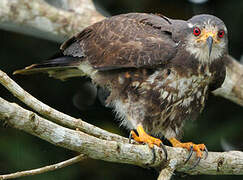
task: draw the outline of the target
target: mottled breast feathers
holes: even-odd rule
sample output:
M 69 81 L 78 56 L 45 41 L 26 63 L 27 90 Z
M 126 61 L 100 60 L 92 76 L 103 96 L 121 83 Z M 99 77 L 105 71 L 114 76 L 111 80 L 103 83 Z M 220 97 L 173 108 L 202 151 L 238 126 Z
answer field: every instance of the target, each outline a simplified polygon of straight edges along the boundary
M 163 16 L 154 15 L 150 14 L 130 13 L 109 18 L 95 24 L 87 28 L 83 31 L 77 34 L 62 45 L 61 49 L 65 55 L 77 57 L 87 57 L 87 59 L 93 67 L 101 71 L 124 68 L 138 68 L 143 67 L 154 68 L 167 63 L 171 59 L 176 55 L 176 50 L 177 44 L 172 38 L 172 28 L 170 19 Z

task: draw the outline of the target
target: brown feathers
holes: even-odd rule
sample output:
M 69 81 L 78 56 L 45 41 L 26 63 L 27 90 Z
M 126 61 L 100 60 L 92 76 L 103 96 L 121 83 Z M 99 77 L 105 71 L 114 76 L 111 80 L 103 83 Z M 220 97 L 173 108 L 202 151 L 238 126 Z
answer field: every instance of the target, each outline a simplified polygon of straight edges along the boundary
M 195 119 L 203 109 L 210 88 L 216 88 L 220 86 L 224 80 L 225 74 L 224 57 L 227 52 L 227 37 L 222 40 L 221 44 L 213 43 L 212 53 L 217 53 L 217 58 L 210 60 L 207 51 L 207 44 L 202 44 L 198 45 L 197 37 L 193 36 L 193 26 L 206 27 L 226 28 L 221 20 L 212 16 L 200 15 L 190 21 L 176 20 L 170 19 L 162 15 L 157 15 L 141 13 L 130 13 L 111 17 L 94 24 L 88 27 L 65 42 L 61 47 L 63 53 L 63 57 L 59 57 L 39 64 L 32 65 L 22 70 L 15 71 L 15 74 L 25 74 L 39 72 L 47 72 L 50 76 L 61 79 L 76 76 L 81 76 L 85 75 L 90 77 L 94 83 L 109 90 L 110 94 L 106 103 L 113 106 L 122 124 L 128 128 L 133 129 L 142 124 L 149 133 L 157 135 L 163 135 L 167 138 L 177 137 L 181 135 L 182 128 L 184 123 L 187 119 Z M 199 61 L 202 56 L 205 61 Z M 197 54 L 200 54 L 199 59 Z

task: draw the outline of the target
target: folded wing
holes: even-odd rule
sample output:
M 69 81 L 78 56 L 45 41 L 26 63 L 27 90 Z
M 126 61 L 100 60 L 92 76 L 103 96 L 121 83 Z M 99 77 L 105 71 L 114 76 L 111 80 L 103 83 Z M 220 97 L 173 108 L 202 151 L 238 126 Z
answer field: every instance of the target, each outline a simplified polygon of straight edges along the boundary
M 79 66 L 84 62 L 99 71 L 105 71 L 124 68 L 156 68 L 161 65 L 167 64 L 176 54 L 177 50 L 177 46 L 172 37 L 172 27 L 171 20 L 163 16 L 141 13 L 130 13 L 111 17 L 90 26 L 74 36 L 62 44 L 61 49 L 63 53 L 63 56 L 46 61 L 42 63 L 29 66 L 22 70 L 15 71 L 15 74 L 25 74 L 41 72 L 47 72 L 53 77 L 61 79 L 64 79 L 68 77 L 88 75 L 81 72 Z

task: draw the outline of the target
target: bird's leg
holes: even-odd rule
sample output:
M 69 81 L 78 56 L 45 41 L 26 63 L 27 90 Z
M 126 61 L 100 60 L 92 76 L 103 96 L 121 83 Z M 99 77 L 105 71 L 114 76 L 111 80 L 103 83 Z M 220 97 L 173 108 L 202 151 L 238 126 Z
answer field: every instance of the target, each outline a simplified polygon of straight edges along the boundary
M 169 140 L 173 147 L 179 147 L 187 149 L 187 150 L 191 152 L 190 153 L 186 161 L 184 162 L 187 163 L 191 156 L 193 151 L 196 152 L 196 155 L 198 158 L 197 162 L 195 163 L 193 167 L 195 167 L 200 161 L 203 155 L 203 152 L 201 151 L 205 151 L 206 152 L 206 156 L 205 159 L 207 158 L 208 152 L 206 146 L 203 144 L 195 144 L 191 142 L 183 143 L 174 138 L 170 138 Z
M 154 145 L 158 145 L 157 146 L 162 148 L 165 154 L 165 160 L 167 160 L 167 151 L 164 145 L 160 139 L 153 137 L 147 134 L 144 130 L 142 126 L 143 125 L 139 125 L 137 126 L 137 130 L 138 136 L 133 130 L 130 132 L 129 141 L 130 142 L 131 137 L 136 141 L 140 143 L 144 143 L 148 144 L 148 145 L 153 151 L 154 154 L 154 148 L 153 150 Z

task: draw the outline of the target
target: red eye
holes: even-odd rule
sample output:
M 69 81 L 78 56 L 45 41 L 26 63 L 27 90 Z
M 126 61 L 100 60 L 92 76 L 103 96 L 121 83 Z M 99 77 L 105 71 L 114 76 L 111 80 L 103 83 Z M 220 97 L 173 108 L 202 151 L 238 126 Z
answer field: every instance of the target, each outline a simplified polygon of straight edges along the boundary
M 195 36 L 199 36 L 201 34 L 201 30 L 197 27 L 193 28 L 193 33 Z
M 220 30 L 219 32 L 218 30 L 218 36 L 219 38 L 223 38 L 224 34 L 225 34 L 224 30 Z

